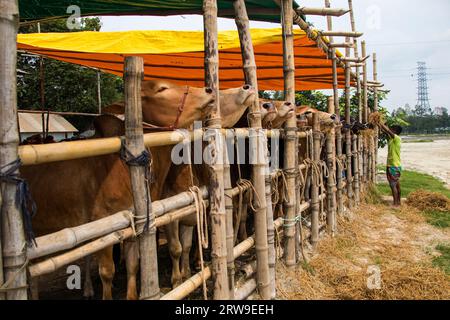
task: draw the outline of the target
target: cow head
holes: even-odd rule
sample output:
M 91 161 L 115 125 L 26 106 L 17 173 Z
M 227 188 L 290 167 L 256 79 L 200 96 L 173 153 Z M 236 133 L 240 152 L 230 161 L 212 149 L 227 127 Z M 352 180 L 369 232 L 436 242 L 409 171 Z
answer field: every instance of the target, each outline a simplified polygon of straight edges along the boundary
M 173 125 L 178 121 L 177 128 L 187 128 L 195 121 L 202 120 L 211 113 L 216 98 L 212 89 L 208 88 L 199 88 L 176 85 L 170 82 L 162 80 L 143 81 L 141 91 L 143 118 L 144 121 L 160 127 L 165 127 Z
M 274 101 L 275 108 L 277 109 L 277 115 L 275 119 L 273 120 L 272 124 L 272 128 L 277 129 L 281 128 L 284 123 L 289 119 L 293 117 L 295 112 L 293 104 L 289 102 L 285 101 Z
M 272 123 L 275 119 L 277 116 L 277 110 L 273 102 L 272 102 L 268 100 L 261 99 L 259 100 L 260 104 L 260 109 L 262 122 L 262 126 L 263 128 L 267 128 L 272 127 Z
M 300 105 L 296 107 L 296 114 L 298 121 L 302 122 L 303 119 L 306 119 L 307 125 L 312 126 L 312 115 L 316 112 L 318 115 L 320 124 L 322 128 L 331 128 L 338 124 L 338 118 L 336 114 L 332 114 L 325 112 L 323 112 L 309 106 Z
M 256 94 L 256 90 L 249 85 L 245 85 L 238 88 L 234 88 L 220 91 L 220 106 L 222 121 L 222 127 L 226 128 L 230 128 L 234 126 L 239 120 L 245 112 L 249 106 L 250 106 L 255 102 Z

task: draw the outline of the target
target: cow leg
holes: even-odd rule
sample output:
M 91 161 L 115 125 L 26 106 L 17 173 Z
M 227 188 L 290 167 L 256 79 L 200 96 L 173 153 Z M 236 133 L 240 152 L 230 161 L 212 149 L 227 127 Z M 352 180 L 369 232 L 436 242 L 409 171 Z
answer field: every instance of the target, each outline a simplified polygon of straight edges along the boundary
M 247 226 L 246 226 L 248 215 L 248 204 L 250 199 L 249 198 L 249 192 L 245 192 L 243 199 L 241 217 L 239 228 L 239 237 L 238 235 L 239 242 L 246 240 L 248 238 L 247 233 Z
M 101 278 L 103 290 L 103 300 L 112 300 L 112 282 L 115 272 L 115 268 L 113 258 L 113 246 L 110 246 L 102 250 L 97 253 L 99 273 Z
M 85 279 L 83 287 L 83 296 L 84 298 L 89 300 L 93 298 L 94 296 L 94 291 L 91 276 L 91 262 L 92 258 L 89 254 L 84 260 L 85 260 Z
M 194 226 L 189 226 L 181 225 L 179 226 L 180 230 L 180 237 L 182 249 L 181 264 L 181 274 L 183 279 L 188 279 L 191 275 L 191 273 L 189 257 L 192 245 Z
M 168 242 L 169 252 L 171 258 L 172 264 L 172 270 L 171 281 L 173 288 L 174 288 L 181 284 L 182 280 L 180 269 L 180 259 L 182 252 L 182 248 L 181 243 L 179 237 L 179 225 L 178 221 L 166 225 L 165 229 Z
M 127 272 L 127 300 L 136 300 L 138 299 L 136 279 L 139 266 L 139 243 L 137 239 L 133 239 L 135 240 L 130 240 L 124 241 L 124 246 L 123 244 L 125 260 Z

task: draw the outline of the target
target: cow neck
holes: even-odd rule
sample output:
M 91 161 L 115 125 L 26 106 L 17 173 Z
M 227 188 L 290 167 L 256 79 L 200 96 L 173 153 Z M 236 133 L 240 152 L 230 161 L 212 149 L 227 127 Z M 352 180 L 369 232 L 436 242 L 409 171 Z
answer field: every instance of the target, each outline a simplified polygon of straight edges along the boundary
M 167 126 L 157 126 L 143 121 L 142 124 L 143 124 L 143 128 L 148 131 L 170 131 L 178 129 L 179 120 L 183 112 L 187 98 L 190 88 L 189 86 L 186 86 L 186 89 L 183 95 L 179 106 L 177 111 L 177 115 L 174 124 Z

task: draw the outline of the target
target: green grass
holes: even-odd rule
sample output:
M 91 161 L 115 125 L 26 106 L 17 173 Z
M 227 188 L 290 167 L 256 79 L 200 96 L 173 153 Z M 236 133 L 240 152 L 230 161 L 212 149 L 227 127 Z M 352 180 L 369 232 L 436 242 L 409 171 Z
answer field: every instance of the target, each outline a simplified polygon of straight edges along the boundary
M 433 192 L 438 192 L 443 194 L 450 198 L 450 190 L 446 188 L 443 182 L 436 178 L 430 175 L 425 174 L 412 171 L 404 170 L 401 177 L 401 185 L 402 197 L 407 197 L 410 193 L 419 189 L 427 190 Z M 391 191 L 389 185 L 386 183 L 382 183 L 378 185 L 379 192 L 383 195 L 391 195 Z M 385 170 L 385 168 L 382 169 Z
M 436 267 L 440 268 L 448 275 L 450 275 L 450 245 L 441 244 L 436 247 L 436 248 L 441 254 L 442 255 L 433 259 L 433 265 Z

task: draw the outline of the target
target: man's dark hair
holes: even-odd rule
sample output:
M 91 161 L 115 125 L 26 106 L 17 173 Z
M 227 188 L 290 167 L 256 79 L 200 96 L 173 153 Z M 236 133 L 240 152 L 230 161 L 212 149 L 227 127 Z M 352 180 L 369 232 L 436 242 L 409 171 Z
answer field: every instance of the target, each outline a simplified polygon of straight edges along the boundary
M 402 133 L 403 129 L 401 126 L 397 125 L 394 125 L 390 127 L 390 129 L 394 134 L 399 135 Z

